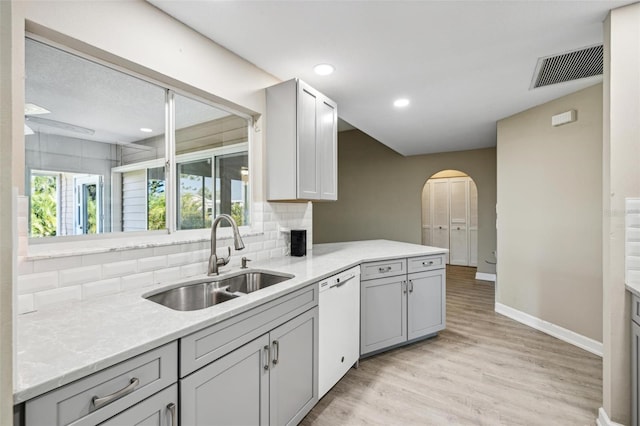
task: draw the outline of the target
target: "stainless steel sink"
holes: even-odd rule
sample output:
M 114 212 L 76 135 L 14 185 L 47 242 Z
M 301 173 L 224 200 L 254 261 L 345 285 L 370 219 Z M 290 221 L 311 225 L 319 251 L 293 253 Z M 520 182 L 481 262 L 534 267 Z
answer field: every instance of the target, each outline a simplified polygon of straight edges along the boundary
M 293 278 L 293 276 L 271 272 L 251 270 L 219 277 L 209 277 L 198 280 L 192 280 L 180 285 L 150 293 L 143 296 L 147 299 L 175 310 L 184 311 L 189 311 L 202 309 L 240 297 L 244 294 L 250 293 Z

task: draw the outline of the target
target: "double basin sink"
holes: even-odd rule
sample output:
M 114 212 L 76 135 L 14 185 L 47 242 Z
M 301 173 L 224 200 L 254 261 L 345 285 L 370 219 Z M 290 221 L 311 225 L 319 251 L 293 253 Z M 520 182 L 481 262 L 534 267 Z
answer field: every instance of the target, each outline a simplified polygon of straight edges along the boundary
M 293 275 L 282 274 L 269 271 L 258 271 L 250 270 L 219 277 L 213 276 L 195 280 L 191 280 L 178 286 L 173 286 L 168 289 L 155 291 L 144 296 L 147 299 L 172 309 L 180 311 L 190 311 L 204 309 L 242 296 L 293 278 Z

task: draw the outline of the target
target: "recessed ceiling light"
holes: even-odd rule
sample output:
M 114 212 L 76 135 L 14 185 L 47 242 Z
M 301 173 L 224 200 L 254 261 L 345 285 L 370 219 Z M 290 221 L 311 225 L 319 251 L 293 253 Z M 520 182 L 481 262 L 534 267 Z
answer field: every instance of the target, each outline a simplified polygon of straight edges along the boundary
M 395 100 L 393 104 L 394 106 L 399 108 L 408 106 L 410 102 L 409 99 L 404 98 L 400 98 L 400 99 Z
M 141 130 L 139 131 L 147 133 L 151 133 L 153 130 L 149 128 L 143 128 L 145 127 L 139 129 Z
M 328 64 L 319 64 L 314 67 L 314 72 L 319 75 L 324 76 L 329 75 L 333 73 L 335 69 L 332 65 Z

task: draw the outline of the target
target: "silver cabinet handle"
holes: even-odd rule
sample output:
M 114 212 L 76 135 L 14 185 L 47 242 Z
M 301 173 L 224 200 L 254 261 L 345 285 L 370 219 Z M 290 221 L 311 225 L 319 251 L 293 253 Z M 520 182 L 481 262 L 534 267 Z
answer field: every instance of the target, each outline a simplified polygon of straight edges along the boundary
M 270 354 L 269 345 L 265 345 L 263 349 L 264 350 L 263 357 L 264 358 L 266 358 L 266 361 L 263 366 L 264 370 L 269 370 L 270 358 Z
M 132 378 L 129 383 L 126 387 L 111 394 L 103 397 L 94 396 L 92 399 L 92 403 L 96 409 L 100 408 L 130 393 L 138 386 L 139 382 L 139 378 Z
M 425 266 L 430 266 L 434 264 L 434 261 L 430 261 L 428 262 L 422 262 L 422 265 Z
M 379 272 L 382 273 L 389 272 L 392 268 L 389 266 L 385 267 L 379 267 Z
M 278 363 L 279 353 L 279 342 L 276 340 L 275 339 L 272 343 L 273 349 L 273 359 L 272 361 L 274 366 Z
M 407 292 L 407 290 L 406 281 L 402 281 L 401 284 L 402 290 L 403 288 L 403 293 L 406 294 Z
M 337 287 L 339 287 L 345 284 L 349 281 L 356 277 L 354 275 L 340 282 L 338 282 L 330 286 L 330 288 Z
M 177 426 L 176 419 L 176 404 L 174 403 L 169 403 L 166 408 L 168 409 L 171 417 L 171 426 Z
M 409 280 L 409 292 L 412 293 L 413 291 L 413 281 L 411 280 Z

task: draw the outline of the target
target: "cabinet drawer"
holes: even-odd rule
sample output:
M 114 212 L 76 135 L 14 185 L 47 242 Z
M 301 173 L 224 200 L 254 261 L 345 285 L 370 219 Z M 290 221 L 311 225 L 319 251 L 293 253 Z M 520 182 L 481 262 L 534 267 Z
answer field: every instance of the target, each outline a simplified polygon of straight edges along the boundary
M 177 341 L 145 353 L 96 373 L 26 402 L 25 411 L 26 426 L 44 425 L 48 426 L 73 424 L 75 426 L 98 424 L 177 381 Z M 95 398 L 102 398 L 102 402 L 94 402 Z
M 230 319 L 196 332 L 181 339 L 180 364 L 180 377 L 184 377 L 194 371 L 210 363 L 290 319 L 318 305 L 318 287 L 316 283 L 238 315 Z
M 421 272 L 428 271 L 437 269 L 441 269 L 445 267 L 445 254 L 440 254 L 438 255 L 433 255 L 410 258 L 408 260 L 408 273 Z
M 640 325 L 640 298 L 634 294 L 632 294 L 632 299 L 631 316 L 633 321 Z
M 406 274 L 406 267 L 407 263 L 405 257 L 400 259 L 386 260 L 382 261 L 365 263 L 361 265 L 361 280 L 367 280 Z
M 178 426 L 178 387 L 177 383 L 169 387 L 104 422 L 100 426 L 145 425 L 164 426 Z

